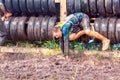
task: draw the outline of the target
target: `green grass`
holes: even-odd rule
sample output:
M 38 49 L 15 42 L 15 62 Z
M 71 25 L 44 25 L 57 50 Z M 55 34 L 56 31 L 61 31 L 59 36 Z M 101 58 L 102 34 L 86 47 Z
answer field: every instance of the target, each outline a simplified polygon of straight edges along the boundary
M 12 41 L 4 41 L 6 42 L 2 45 L 5 46 L 12 46 L 23 47 L 27 47 L 31 48 L 36 47 L 41 47 L 53 49 L 60 49 L 59 41 L 57 40 L 54 40 L 50 41 L 45 41 L 39 42 L 41 41 L 34 42 L 22 41 L 18 42 Z M 100 50 L 101 48 L 101 44 L 91 43 L 87 44 L 89 43 L 86 44 L 81 42 L 70 42 L 70 49 L 81 50 L 87 50 L 85 49 L 92 50 Z M 110 45 L 108 49 L 109 50 L 120 50 L 120 43 L 112 45 Z
M 54 40 L 50 41 L 47 41 L 43 42 L 41 46 L 46 48 L 55 49 L 59 49 L 60 47 L 59 43 L 54 41 Z
M 11 41 L 8 40 L 6 41 L 5 42 L 2 46 L 11 46 L 24 47 L 32 48 L 35 47 L 39 47 L 38 44 L 37 46 L 35 42 L 33 43 L 26 41 L 17 41 L 19 42 Z

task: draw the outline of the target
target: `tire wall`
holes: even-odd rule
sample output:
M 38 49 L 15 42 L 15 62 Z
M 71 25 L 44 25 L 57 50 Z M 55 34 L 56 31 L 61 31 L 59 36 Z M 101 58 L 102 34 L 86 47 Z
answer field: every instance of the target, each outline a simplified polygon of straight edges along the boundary
M 2 2 L 7 12 L 10 12 L 14 15 L 11 17 L 6 21 L 4 21 L 5 29 L 6 27 L 7 38 L 11 40 L 20 41 L 28 40 L 30 41 L 47 40 L 51 40 L 52 38 L 50 31 L 51 28 L 59 21 L 60 15 L 60 4 L 56 3 L 55 4 L 55 0 L 0 0 L 0 2 Z M 68 15 L 76 12 L 82 12 L 87 14 L 91 18 L 96 18 L 94 22 L 94 26 L 95 30 L 111 40 L 111 43 L 116 43 L 120 42 L 120 35 L 119 37 L 120 31 L 120 18 L 119 20 L 120 12 L 120 0 L 67 0 L 66 3 L 67 9 L 67 13 Z M 99 19 L 99 16 L 103 16 L 102 18 L 100 17 Z M 117 18 L 115 17 L 112 16 L 117 16 Z

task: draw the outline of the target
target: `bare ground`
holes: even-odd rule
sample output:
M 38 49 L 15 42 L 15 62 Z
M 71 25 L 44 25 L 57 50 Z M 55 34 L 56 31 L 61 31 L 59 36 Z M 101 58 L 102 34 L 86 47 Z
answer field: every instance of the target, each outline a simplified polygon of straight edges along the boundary
M 43 57 L 40 55 L 36 56 L 38 57 L 33 57 L 29 55 L 25 54 L 5 53 L 6 54 L 2 53 L 0 55 L 0 80 L 120 80 L 120 66 L 119 59 L 116 60 L 116 59 L 100 57 L 92 56 L 87 56 L 83 55 L 77 56 L 71 56 L 69 60 L 67 60 L 61 55 L 45 57 Z

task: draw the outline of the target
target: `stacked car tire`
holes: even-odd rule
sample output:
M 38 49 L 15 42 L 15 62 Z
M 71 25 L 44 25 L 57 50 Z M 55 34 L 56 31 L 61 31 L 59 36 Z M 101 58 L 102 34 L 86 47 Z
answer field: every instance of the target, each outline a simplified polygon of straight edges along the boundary
M 120 7 L 120 0 L 67 0 L 66 2 L 67 6 L 67 10 L 68 14 L 70 14 L 76 12 L 82 12 L 87 14 L 91 16 L 92 18 L 94 16 L 95 17 L 100 15 L 105 16 L 109 16 L 120 15 L 120 9 L 119 11 Z
M 115 17 L 111 18 L 96 18 L 95 23 L 94 21 L 95 26 L 93 27 L 95 27 L 95 31 L 99 32 L 99 33 L 103 34 L 103 35 L 111 40 L 111 43 L 119 43 L 120 41 L 120 19 Z
M 55 2 L 55 0 L 1 0 L 7 12 L 9 12 L 13 13 L 13 16 L 8 19 L 8 20 L 4 22 L 6 28 L 7 36 L 8 39 L 16 41 L 22 41 L 27 40 L 31 41 L 46 40 L 51 40 L 52 38 L 50 31 L 50 30 L 56 23 L 59 18 L 59 14 L 60 8 Z M 120 42 L 120 35 L 119 37 L 120 29 L 120 18 L 119 20 L 120 12 L 120 1 L 118 0 L 66 0 L 67 9 L 67 13 L 70 14 L 76 12 L 82 12 L 88 14 L 91 18 L 94 17 L 95 17 L 96 19 L 94 23 L 94 25 L 95 31 L 96 31 L 102 34 L 106 37 L 108 37 L 111 41 L 111 43 L 115 43 Z M 109 18 L 112 16 L 117 16 L 117 18 L 115 17 Z M 96 18 L 99 16 L 104 16 L 102 17 Z
M 58 9 L 55 9 L 60 7 L 54 3 L 56 2 L 53 0 L 1 0 L 1 1 L 3 4 L 5 8 L 6 12 L 10 12 L 14 15 L 11 17 L 6 21 L 4 21 L 4 24 L 6 29 L 7 37 L 9 40 L 18 41 L 23 41 L 27 40 L 32 41 L 47 40 L 51 40 L 52 38 L 50 31 L 51 28 L 54 27 L 55 24 L 57 20 L 57 17 L 55 16 L 58 16 L 57 11 L 60 9 L 56 10 Z
M 116 43 L 120 42 L 120 35 L 119 37 L 120 31 L 120 21 L 119 16 L 120 18 L 120 0 L 68 0 L 66 1 L 67 7 L 67 11 L 68 15 L 75 12 L 81 12 L 85 13 L 91 17 L 91 18 L 95 17 L 96 18 L 94 22 L 94 26 L 95 30 L 96 31 L 108 38 L 110 39 L 112 44 L 115 43 Z M 98 17 L 100 18 L 97 18 Z
M 32 15 L 43 14 L 41 15 L 46 14 L 44 15 L 48 14 L 46 15 L 51 14 L 52 15 L 56 14 L 57 10 L 56 8 L 55 1 L 53 0 L 3 0 L 5 7 L 8 12 L 12 12 L 14 14 L 25 14 L 30 15 L 31 14 Z
M 9 20 L 4 22 L 6 29 L 8 35 L 7 36 L 8 39 L 16 41 L 22 41 L 27 40 L 32 41 L 47 40 L 51 40 L 52 38 L 50 31 L 50 29 L 54 26 L 56 22 L 56 17 L 54 16 L 55 17 L 45 16 L 34 17 L 36 16 L 28 17 L 23 16 L 21 17 L 13 17 L 9 18 Z

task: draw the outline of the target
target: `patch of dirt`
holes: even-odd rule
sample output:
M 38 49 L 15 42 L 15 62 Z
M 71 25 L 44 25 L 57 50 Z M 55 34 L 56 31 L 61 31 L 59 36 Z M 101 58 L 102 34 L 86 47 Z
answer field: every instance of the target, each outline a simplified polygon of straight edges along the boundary
M 120 64 L 112 59 L 111 58 L 107 58 L 99 59 L 92 56 L 82 56 L 78 58 L 72 56 L 68 61 L 61 55 L 46 57 L 36 56 L 38 57 L 31 57 L 27 55 L 23 54 L 13 54 L 7 53 L 9 54 L 4 54 L 5 57 L 2 56 L 4 55 L 0 55 L 0 80 L 120 80 Z

